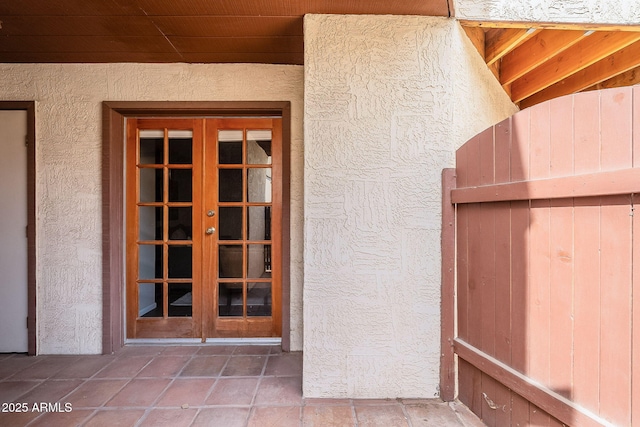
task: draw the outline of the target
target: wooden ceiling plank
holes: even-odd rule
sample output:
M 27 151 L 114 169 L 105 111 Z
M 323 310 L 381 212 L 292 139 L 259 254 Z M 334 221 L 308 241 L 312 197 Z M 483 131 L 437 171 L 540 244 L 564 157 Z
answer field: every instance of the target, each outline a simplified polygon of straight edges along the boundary
M 232 53 L 236 52 L 259 53 L 303 53 L 303 39 L 301 36 L 297 37 L 177 37 L 171 36 L 169 39 L 172 45 L 181 53 L 196 53 L 200 52 L 219 53 Z
M 587 67 L 599 61 L 617 51 L 635 42 L 640 40 L 640 32 L 603 32 L 594 34 L 577 43 L 569 49 L 551 59 L 529 73 L 512 83 L 512 101 L 517 103 Z
M 581 23 L 577 24 L 565 23 L 543 22 L 519 21 L 489 21 L 467 20 L 459 20 L 460 25 L 468 27 L 477 27 L 487 29 L 495 29 L 510 28 L 514 29 L 521 28 L 530 28 L 534 27 L 540 29 L 571 30 L 582 30 L 605 31 L 625 31 L 636 32 L 640 30 L 640 25 L 601 24 Z
M 583 90 L 584 91 L 588 91 L 612 88 L 636 85 L 636 84 L 640 84 L 640 66 L 617 75 L 613 77 L 598 83 Z
M 62 1 L 24 0 L 18 1 L 0 1 L 0 15 L 4 18 L 11 16 L 112 16 L 135 15 L 144 15 L 139 9 L 132 7 L 131 0 L 114 0 L 110 1 L 98 0 L 64 0 Z
M 110 16 L 11 16 L 2 18 L 2 27 L 0 31 L 0 35 L 5 36 L 101 36 L 122 35 L 149 36 L 160 35 L 158 28 L 145 16 L 120 16 L 116 17 Z
M 148 52 L 62 52 L 54 53 L 10 52 L 0 54 L 1 63 L 112 63 L 116 62 L 157 63 L 251 63 L 297 65 L 303 65 L 303 53 L 246 53 L 242 52 L 226 53 L 187 53 L 180 55 L 176 53 Z
M 6 38 L 0 46 L 0 62 L 3 62 L 4 57 L 7 53 L 18 52 L 38 54 L 63 53 L 85 53 L 96 52 L 147 53 L 171 53 L 176 51 L 165 37 L 159 36 L 148 37 L 126 36 L 111 37 L 107 36 L 16 36 Z
M 579 92 L 589 87 L 636 68 L 640 66 L 640 40 L 591 65 L 529 97 L 522 100 L 521 105 L 524 108 L 561 96 Z
M 209 16 L 164 16 L 150 18 L 165 35 L 170 36 L 213 37 L 264 36 L 303 36 L 303 17 L 231 17 Z
M 555 56 L 569 48 L 578 42 L 590 32 L 579 30 L 570 31 L 568 30 L 543 30 L 530 39 L 523 43 L 514 50 L 502 58 L 500 81 L 503 86 L 511 83 Z
M 489 66 L 500 59 L 526 40 L 533 36 L 536 30 L 535 28 L 530 28 L 528 29 L 493 29 L 487 32 L 485 39 L 485 61 Z

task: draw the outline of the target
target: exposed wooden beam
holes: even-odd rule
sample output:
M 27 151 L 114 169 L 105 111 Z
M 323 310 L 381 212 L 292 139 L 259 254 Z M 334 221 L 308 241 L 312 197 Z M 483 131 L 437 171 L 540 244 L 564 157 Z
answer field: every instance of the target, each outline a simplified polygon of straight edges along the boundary
M 458 20 L 462 26 L 473 27 L 478 27 L 487 29 L 496 28 L 531 28 L 565 30 L 582 30 L 605 31 L 629 31 L 633 32 L 640 31 L 640 25 L 601 24 L 579 23 L 575 24 L 567 23 L 541 22 L 519 21 L 489 21 L 467 20 Z
M 588 88 L 584 89 L 584 91 L 598 90 L 603 89 L 635 85 L 640 83 L 640 66 L 639 66 L 601 82 Z
M 485 58 L 485 33 L 483 29 L 478 27 L 472 27 L 462 26 L 463 29 L 472 43 L 480 54 L 484 61 Z
M 535 28 L 523 29 L 511 29 L 503 28 L 501 29 L 493 29 L 487 32 L 485 40 L 485 61 L 489 66 L 503 57 L 521 43 L 531 37 L 536 30 Z
M 640 41 L 624 48 L 588 67 L 521 101 L 521 107 L 525 108 L 553 98 L 581 91 L 592 86 L 633 69 L 640 67 Z M 623 86 L 623 84 L 616 84 L 616 86 Z
M 578 42 L 574 46 L 546 62 L 539 67 L 512 83 L 512 102 L 519 102 L 546 88 L 595 63 L 617 51 L 635 42 L 640 40 L 640 32 L 603 32 L 596 33 L 589 37 Z
M 542 64 L 548 60 L 569 48 L 579 41 L 586 35 L 592 33 L 581 30 L 570 31 L 568 30 L 542 30 L 501 59 L 501 68 L 500 81 L 502 85 L 509 84 Z

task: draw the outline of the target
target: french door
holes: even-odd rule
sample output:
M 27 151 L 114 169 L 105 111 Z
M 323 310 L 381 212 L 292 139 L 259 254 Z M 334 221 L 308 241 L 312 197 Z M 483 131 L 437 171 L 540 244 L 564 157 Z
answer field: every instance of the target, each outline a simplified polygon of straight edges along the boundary
M 280 118 L 140 119 L 127 120 L 126 180 L 127 208 L 127 338 L 164 338 L 281 337 L 281 324 L 282 123 Z

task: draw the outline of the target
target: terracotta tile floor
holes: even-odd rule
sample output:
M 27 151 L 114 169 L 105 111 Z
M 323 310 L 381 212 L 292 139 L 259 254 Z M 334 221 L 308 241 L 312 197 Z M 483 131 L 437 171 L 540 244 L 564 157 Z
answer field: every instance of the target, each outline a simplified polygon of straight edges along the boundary
M 128 346 L 114 356 L 30 356 L 0 353 L 0 426 L 62 426 L 154 426 L 216 426 L 297 427 L 434 426 L 484 426 L 463 404 L 449 404 L 436 400 L 397 399 L 393 400 L 304 399 L 301 391 L 302 357 L 301 353 L 282 353 L 278 347 L 266 346 Z

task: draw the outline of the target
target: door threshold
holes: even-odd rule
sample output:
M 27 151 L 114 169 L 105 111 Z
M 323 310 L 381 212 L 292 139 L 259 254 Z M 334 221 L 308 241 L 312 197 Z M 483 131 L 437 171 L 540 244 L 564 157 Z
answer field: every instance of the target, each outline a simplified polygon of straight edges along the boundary
M 126 339 L 124 343 L 126 345 L 133 345 L 131 346 L 140 345 L 195 345 L 202 344 L 202 340 L 198 338 L 137 338 L 135 339 Z
M 204 343 L 200 338 L 138 338 L 136 339 L 126 339 L 124 344 L 129 346 L 144 345 L 203 345 L 253 345 L 251 346 L 267 345 L 271 346 L 276 345 L 281 345 L 283 339 L 279 338 L 207 338 Z
M 282 339 L 280 338 L 207 338 L 205 343 L 215 345 L 277 345 L 281 345 Z

